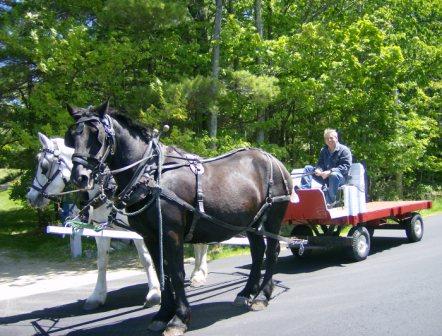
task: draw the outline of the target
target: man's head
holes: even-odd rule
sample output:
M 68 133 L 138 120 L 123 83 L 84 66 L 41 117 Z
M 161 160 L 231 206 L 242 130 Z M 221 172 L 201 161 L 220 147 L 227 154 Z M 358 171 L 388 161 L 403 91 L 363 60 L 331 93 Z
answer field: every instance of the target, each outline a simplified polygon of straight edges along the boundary
M 325 143 L 331 151 L 334 151 L 338 142 L 338 135 L 336 130 L 327 128 L 324 132 L 324 141 Z

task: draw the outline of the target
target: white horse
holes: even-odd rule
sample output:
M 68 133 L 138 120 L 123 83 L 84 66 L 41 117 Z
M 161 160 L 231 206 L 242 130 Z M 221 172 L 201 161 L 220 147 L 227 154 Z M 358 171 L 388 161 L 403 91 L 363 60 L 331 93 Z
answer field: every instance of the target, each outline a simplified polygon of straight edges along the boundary
M 39 139 L 43 147 L 42 151 L 37 155 L 38 163 L 36 174 L 31 188 L 26 197 L 30 205 L 34 207 L 41 208 L 45 207 L 49 204 L 51 195 L 62 192 L 70 178 L 72 166 L 72 155 L 74 150 L 66 146 L 63 139 L 59 138 L 50 139 L 42 133 L 38 133 Z M 108 262 L 108 254 L 111 238 L 103 237 L 96 237 L 97 251 L 97 258 L 98 276 L 94 291 L 86 300 L 84 309 L 91 310 L 96 308 L 105 303 L 107 295 L 107 291 L 106 274 Z M 161 299 L 160 285 L 153 264 L 152 259 L 143 241 L 144 240 L 133 240 L 138 252 L 141 263 L 146 271 L 149 290 L 146 296 L 145 307 L 150 307 L 160 303 Z M 207 245 L 203 244 L 194 244 L 195 260 L 195 266 L 191 276 L 191 286 L 202 286 L 206 281 L 208 272 L 207 261 Z M 93 210 L 91 220 L 97 222 L 106 222 L 110 211 L 111 210 L 104 205 Z M 88 192 L 90 200 L 95 196 L 98 190 L 93 190 Z M 120 220 L 127 224 L 127 217 L 118 215 Z

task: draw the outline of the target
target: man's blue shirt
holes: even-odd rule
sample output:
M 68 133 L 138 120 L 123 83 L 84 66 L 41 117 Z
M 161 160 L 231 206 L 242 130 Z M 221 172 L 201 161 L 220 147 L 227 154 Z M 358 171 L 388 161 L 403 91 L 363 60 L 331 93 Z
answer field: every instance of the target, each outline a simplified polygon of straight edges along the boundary
M 317 168 L 321 168 L 324 172 L 326 170 L 330 170 L 333 172 L 340 172 L 346 179 L 352 162 L 352 157 L 350 149 L 346 146 L 342 144 L 338 143 L 334 151 L 331 153 L 327 145 L 326 145 L 321 149 L 318 162 L 316 166 Z

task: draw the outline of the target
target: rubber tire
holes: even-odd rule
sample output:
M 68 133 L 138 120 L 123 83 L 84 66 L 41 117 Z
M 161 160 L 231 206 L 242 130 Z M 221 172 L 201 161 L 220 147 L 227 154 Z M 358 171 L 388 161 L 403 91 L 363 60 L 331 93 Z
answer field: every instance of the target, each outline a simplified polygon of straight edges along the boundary
M 355 261 L 361 261 L 366 259 L 370 252 L 371 243 L 370 234 L 366 227 L 361 226 L 357 226 L 352 228 L 349 232 L 347 236 L 352 238 L 352 244 L 348 252 L 350 257 Z
M 313 231 L 309 226 L 305 225 L 297 225 L 292 229 L 291 236 L 299 237 L 300 236 L 305 237 L 309 236 L 313 236 Z M 292 254 L 298 258 L 303 259 L 308 257 L 311 255 L 312 251 L 307 249 L 305 250 L 304 251 L 302 255 L 299 255 L 299 249 L 291 248 Z
M 374 238 L 373 237 L 375 231 L 375 228 L 373 227 L 366 227 L 368 232 L 369 232 L 370 236 L 370 238 Z
M 412 217 L 408 219 L 404 222 L 406 234 L 409 241 L 410 242 L 412 243 L 420 241 L 422 239 L 424 231 L 424 225 L 422 217 L 417 213 L 412 213 Z

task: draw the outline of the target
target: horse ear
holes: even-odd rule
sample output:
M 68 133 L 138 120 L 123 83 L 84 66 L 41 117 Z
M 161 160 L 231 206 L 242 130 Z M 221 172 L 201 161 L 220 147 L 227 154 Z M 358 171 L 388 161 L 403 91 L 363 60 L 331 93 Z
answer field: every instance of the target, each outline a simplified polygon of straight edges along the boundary
M 94 111 L 98 114 L 101 119 L 104 118 L 105 114 L 107 114 L 109 106 L 109 99 L 107 99 L 103 104 L 95 108 Z
M 81 111 L 78 111 L 80 110 L 76 108 L 67 103 L 66 106 L 69 113 L 75 120 L 78 120 L 81 116 Z
M 52 142 L 47 136 L 42 133 L 38 132 L 38 134 L 39 140 L 43 147 L 46 148 L 51 148 L 53 147 L 53 143 Z

